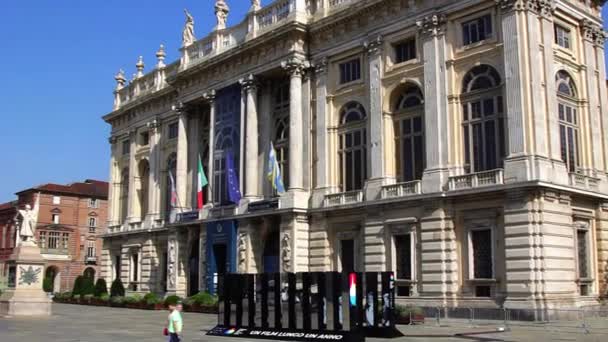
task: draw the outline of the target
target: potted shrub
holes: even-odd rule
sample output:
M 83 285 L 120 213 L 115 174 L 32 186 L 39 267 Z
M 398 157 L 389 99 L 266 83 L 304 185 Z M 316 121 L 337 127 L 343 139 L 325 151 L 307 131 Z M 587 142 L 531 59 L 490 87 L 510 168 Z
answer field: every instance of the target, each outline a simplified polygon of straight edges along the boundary
M 401 306 L 403 305 L 396 305 L 395 310 L 395 318 L 397 324 L 407 324 L 405 325 L 420 323 L 424 323 L 425 319 L 424 311 L 422 308 L 411 305 Z
M 84 278 L 83 276 L 79 276 L 75 279 L 72 292 L 72 296 L 74 297 L 78 297 L 82 294 L 82 290 Z
M 163 302 L 161 298 L 157 295 L 154 293 L 149 293 L 144 296 L 142 301 L 145 303 L 147 309 L 154 310 L 163 310 L 164 308 Z
M 112 283 L 110 291 L 110 296 L 113 297 L 124 297 L 125 295 L 125 289 L 120 278 L 116 278 Z
M 143 299 L 141 295 L 133 294 L 135 295 L 127 296 L 125 299 L 125 303 L 127 308 L 138 309 L 142 308 L 142 299 Z
M 191 298 L 194 302 L 192 306 L 193 311 L 197 312 L 206 313 L 218 313 L 218 299 L 217 297 L 205 292 L 201 292 L 196 295 L 192 296 Z
M 93 304 L 92 301 L 94 297 L 94 295 L 92 294 L 84 294 L 86 295 L 81 295 L 81 303 L 84 304 L 89 305 Z
M 115 296 L 110 298 L 110 306 L 115 307 L 124 307 L 125 303 L 125 298 L 121 296 Z
M 107 285 L 105 279 L 101 278 L 99 278 L 96 283 L 95 285 L 95 289 L 94 293 L 95 297 L 100 297 L 105 294 L 109 294 L 108 293 Z

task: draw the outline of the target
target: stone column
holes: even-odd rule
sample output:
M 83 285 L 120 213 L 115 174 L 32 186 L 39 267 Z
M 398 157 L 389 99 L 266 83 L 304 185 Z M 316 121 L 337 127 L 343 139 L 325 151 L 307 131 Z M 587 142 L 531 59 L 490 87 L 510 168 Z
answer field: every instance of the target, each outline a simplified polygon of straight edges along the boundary
M 210 119 L 209 130 L 209 147 L 208 166 L 208 170 L 204 170 L 207 172 L 208 186 L 208 193 L 209 203 L 213 203 L 214 169 L 214 162 L 215 140 L 215 114 L 216 110 L 215 105 L 215 97 L 216 93 L 215 90 L 211 90 L 203 95 L 204 99 L 208 102 L 210 108 L 209 121 Z
M 179 117 L 178 126 L 177 157 L 177 165 L 175 178 L 176 185 L 177 199 L 178 201 L 177 206 L 181 211 L 185 211 L 189 210 L 189 203 L 187 203 L 187 192 L 188 160 L 188 114 L 183 105 L 176 109 Z
M 322 206 L 325 194 L 330 192 L 329 171 L 329 166 L 328 162 L 329 156 L 328 147 L 330 143 L 328 132 L 328 119 L 329 115 L 327 103 L 327 73 L 328 62 L 325 58 L 315 63 L 314 68 L 315 68 L 316 106 L 315 135 L 315 149 L 314 160 L 316 181 L 314 181 L 315 185 L 313 196 L 313 207 L 318 207 Z
M 118 210 L 120 203 L 120 173 L 116 165 L 118 156 L 118 141 L 117 137 L 113 136 L 109 140 L 111 147 L 111 154 L 109 170 L 109 181 L 108 204 L 107 208 L 108 216 L 108 227 L 118 225 L 120 219 L 119 216 Z
M 246 134 L 245 139 L 245 175 L 241 176 L 245 178 L 245 197 L 250 200 L 254 200 L 260 197 L 260 187 L 258 173 L 259 168 L 258 161 L 259 154 L 258 143 L 258 124 L 257 97 L 258 87 L 254 75 L 250 75 L 245 78 L 240 80 L 240 82 L 246 94 L 246 111 L 245 130 Z
M 442 304 L 447 305 L 448 301 L 458 293 L 459 277 L 459 261 L 456 236 L 453 217 L 453 210 L 447 202 L 443 201 L 432 201 L 425 204 L 424 211 L 420 224 L 421 228 L 421 252 L 420 252 L 422 268 L 421 269 L 421 295 L 427 297 L 435 297 L 439 300 L 443 300 Z
M 198 283 L 199 287 L 199 292 L 202 292 L 206 290 L 206 241 L 206 233 L 205 224 L 202 224 L 200 228 L 199 235 L 199 279 Z
M 150 226 L 154 225 L 156 221 L 161 219 L 161 146 L 160 142 L 161 138 L 161 129 L 162 125 L 158 119 L 155 119 L 148 123 L 150 144 L 150 148 L 149 165 L 150 169 L 149 173 L 148 200 L 148 206 L 147 221 Z
M 133 130 L 129 132 L 130 151 L 129 156 L 129 188 L 128 199 L 127 220 L 129 223 L 134 222 L 140 220 L 136 212 L 137 189 L 136 184 L 136 178 L 138 175 L 137 165 L 135 157 L 137 146 L 137 130 Z
M 289 60 L 282 62 L 282 66 L 290 75 L 290 108 L 289 149 L 289 190 L 294 191 L 303 190 L 303 145 L 304 141 L 303 138 L 304 132 L 302 112 L 302 76 L 304 71 L 305 63 L 297 58 L 293 58 Z
M 605 79 L 598 79 L 598 68 L 596 61 L 604 64 L 604 54 L 596 54 L 596 45 L 601 45 L 603 49 L 603 44 L 596 44 L 596 32 L 603 30 L 588 21 L 583 21 L 582 25 L 583 33 L 583 41 L 584 63 L 587 67 L 585 70 L 588 106 L 588 120 L 590 129 L 592 148 L 588 149 L 591 159 L 588 165 L 582 164 L 584 168 L 587 166 L 591 168 L 590 172 L 594 173 L 598 170 L 604 170 L 604 153 L 599 153 L 602 142 L 602 128 L 600 102 L 598 91 L 598 83 L 606 83 Z
M 364 44 L 368 53 L 369 73 L 369 82 L 368 93 L 369 99 L 368 132 L 368 151 L 369 155 L 366 166 L 368 171 L 369 179 L 366 184 L 366 200 L 372 200 L 380 198 L 382 186 L 386 184 L 386 174 L 384 136 L 382 102 L 383 104 L 383 89 L 381 80 L 383 73 L 383 62 L 382 58 L 383 46 L 383 42 L 382 37 L 378 36 L 377 38 Z
M 425 137 L 427 167 L 423 175 L 422 188 L 423 192 L 428 193 L 442 191 L 448 180 L 448 144 L 451 140 L 448 124 L 447 101 L 447 84 L 445 40 L 445 29 L 446 17 L 442 14 L 435 14 L 424 18 L 417 23 L 423 43 L 425 91 Z
M 186 205 L 189 208 L 197 208 L 198 174 L 198 159 L 200 152 L 201 154 L 199 141 L 200 137 L 199 134 L 200 120 L 201 113 L 199 112 L 197 107 L 195 112 L 190 116 L 188 128 L 189 132 L 188 137 L 188 174 L 187 181 L 188 179 L 187 188 L 188 186 Z
M 260 132 L 259 136 L 261 153 L 258 162 L 260 166 L 260 170 L 267 170 L 268 156 L 269 146 L 274 134 L 271 132 L 273 124 L 272 101 L 273 96 L 272 93 L 271 82 L 265 82 L 261 89 L 259 119 Z M 269 197 L 273 195 L 272 186 L 267 180 L 265 171 L 263 171 L 258 176 L 258 181 L 261 185 L 261 189 L 260 192 L 263 197 Z

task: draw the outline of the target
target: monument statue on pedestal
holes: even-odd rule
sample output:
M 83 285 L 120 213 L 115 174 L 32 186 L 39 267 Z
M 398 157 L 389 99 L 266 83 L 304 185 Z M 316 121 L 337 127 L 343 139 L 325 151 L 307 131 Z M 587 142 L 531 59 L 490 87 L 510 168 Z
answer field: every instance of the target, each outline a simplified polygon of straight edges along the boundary
M 183 32 L 182 41 L 182 45 L 183 47 L 187 47 L 193 44 L 196 40 L 194 32 L 194 20 L 193 16 L 189 13 L 187 9 L 183 9 L 186 17 L 186 21 Z
M 0 297 L 0 316 L 47 316 L 51 314 L 51 301 L 42 289 L 44 271 L 46 263 L 35 240 L 35 234 L 37 223 L 39 207 L 40 194 L 37 194 L 34 209 L 28 204 L 23 209 L 19 210 L 15 219 L 17 227 L 15 237 L 16 243 L 13 252 L 6 263 L 9 275 L 9 285 L 7 289 Z
M 228 15 L 230 10 L 227 4 L 224 0 L 216 0 L 215 6 L 215 12 L 217 21 L 216 30 L 221 30 L 226 28 L 226 24 L 227 18 Z

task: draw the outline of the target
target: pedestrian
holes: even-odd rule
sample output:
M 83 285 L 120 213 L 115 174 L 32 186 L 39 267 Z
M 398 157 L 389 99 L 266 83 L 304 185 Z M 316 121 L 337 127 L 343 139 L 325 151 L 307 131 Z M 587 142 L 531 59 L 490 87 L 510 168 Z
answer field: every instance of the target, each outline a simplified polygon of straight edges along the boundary
M 169 315 L 167 328 L 169 335 L 168 342 L 180 342 L 182 338 L 183 321 L 181 312 L 183 308 L 181 302 L 178 302 L 175 306 L 170 306 L 171 314 Z

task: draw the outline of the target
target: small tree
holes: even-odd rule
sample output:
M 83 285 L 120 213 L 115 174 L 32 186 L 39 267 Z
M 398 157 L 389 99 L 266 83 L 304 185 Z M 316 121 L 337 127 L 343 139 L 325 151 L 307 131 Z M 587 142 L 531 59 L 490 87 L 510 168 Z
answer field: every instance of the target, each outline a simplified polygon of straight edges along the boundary
M 44 292 L 49 293 L 53 292 L 53 282 L 51 278 L 49 277 L 45 277 L 43 280 L 43 288 Z
M 124 297 L 125 295 L 125 289 L 120 278 L 116 278 L 111 285 L 110 294 L 111 297 Z
M 95 292 L 95 286 L 92 279 L 90 277 L 84 276 L 81 285 L 81 291 L 80 295 L 84 296 L 85 295 L 93 295 Z
M 79 296 L 82 294 L 82 290 L 84 278 L 83 276 L 78 276 L 75 280 L 74 282 L 72 294 L 75 297 Z
M 107 284 L 106 283 L 105 279 L 101 278 L 99 278 L 96 283 L 95 286 L 95 294 L 94 292 L 95 297 L 100 297 L 104 295 L 104 294 L 108 294 Z

